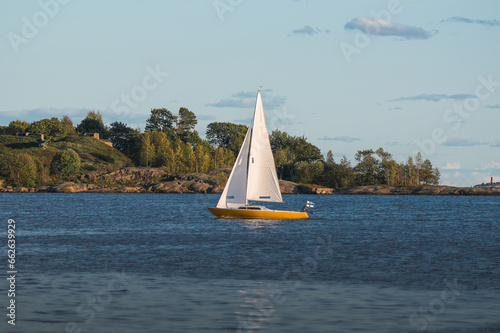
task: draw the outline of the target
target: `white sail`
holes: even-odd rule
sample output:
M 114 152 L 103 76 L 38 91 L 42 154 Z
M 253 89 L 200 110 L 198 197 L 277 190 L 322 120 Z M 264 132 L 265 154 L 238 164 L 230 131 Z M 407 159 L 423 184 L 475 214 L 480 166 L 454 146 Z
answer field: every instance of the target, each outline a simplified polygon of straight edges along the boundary
M 250 140 L 252 129 L 252 123 L 249 127 L 243 143 L 237 158 L 227 182 L 223 192 L 217 205 L 218 208 L 236 208 L 239 206 L 246 204 L 247 179 L 248 173 L 248 160 Z
M 256 105 L 252 125 L 253 125 L 250 146 L 249 164 L 248 171 L 247 196 L 247 200 L 275 202 L 283 202 L 281 194 L 273 156 L 269 139 L 269 135 L 266 124 L 260 91 L 258 91 Z
M 261 96 L 259 91 L 257 95 L 257 100 L 254 115 L 237 158 L 223 192 L 217 206 L 219 208 L 238 208 L 239 206 L 246 205 L 248 200 L 275 202 L 282 202 L 282 198 L 271 148 L 263 109 Z

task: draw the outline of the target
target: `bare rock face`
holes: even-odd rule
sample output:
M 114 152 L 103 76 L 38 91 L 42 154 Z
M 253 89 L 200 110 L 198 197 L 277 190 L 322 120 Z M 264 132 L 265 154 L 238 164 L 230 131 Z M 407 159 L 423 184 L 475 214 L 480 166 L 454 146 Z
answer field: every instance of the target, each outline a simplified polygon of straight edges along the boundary
M 39 192 L 49 192 L 51 187 L 52 186 L 42 186 L 34 189 L 36 190 L 34 191 Z
M 116 187 L 103 187 L 101 188 L 89 189 L 88 192 L 97 193 L 116 193 L 118 192 L 118 188 Z
M 144 191 L 143 188 L 137 187 L 121 187 L 117 188 L 116 192 L 123 193 L 139 193 Z
M 48 192 L 71 193 L 81 192 L 122 193 L 210 193 L 221 194 L 232 170 L 228 168 L 210 170 L 207 174 L 203 173 L 178 174 L 174 175 L 169 174 L 162 168 L 146 168 L 130 167 L 112 172 L 92 172 L 76 176 L 76 182 L 65 182 L 51 186 L 44 186 L 36 188 L 4 186 L 4 182 L 0 179 L 0 192 Z M 340 190 L 335 190 L 331 188 L 300 185 L 293 182 L 280 180 L 279 185 L 282 194 L 319 194 L 326 195 L 337 194 L 398 195 L 500 195 L 500 189 L 466 188 L 446 186 L 396 187 L 378 185 L 362 186 Z M 101 185 L 95 185 L 91 182 L 95 182 Z M 77 183 L 81 181 L 86 183 Z
M 206 183 L 202 182 L 192 182 L 187 186 L 189 190 L 195 193 L 207 193 L 207 191 L 210 187 L 210 185 Z
M 324 195 L 329 194 L 333 194 L 334 190 L 333 188 L 321 188 L 317 187 L 319 188 L 312 188 L 312 193 L 316 194 L 320 194 Z
M 224 189 L 223 187 L 219 186 L 215 187 L 212 187 L 208 188 L 207 193 L 218 194 L 222 194 L 222 193 Z
M 164 193 L 222 193 L 224 185 L 232 169 L 214 169 L 209 171 L 208 174 L 201 173 L 179 174 L 172 175 L 167 173 L 163 168 L 145 168 L 129 167 L 113 172 L 94 172 L 78 175 L 77 179 L 84 182 L 91 182 L 96 181 L 114 184 L 123 184 L 123 187 L 109 186 L 97 189 L 92 189 L 91 192 L 115 192 L 134 193 L 141 192 Z M 130 186 L 131 182 L 135 185 Z
M 57 184 L 50 187 L 50 192 L 63 193 L 73 193 L 85 191 L 86 191 L 93 186 L 92 185 L 82 184 L 76 184 L 72 182 L 62 182 L 64 183 Z
M 282 180 L 279 181 L 280 189 L 281 193 L 284 194 L 292 194 L 297 193 L 296 190 L 296 188 L 297 184 L 290 181 Z

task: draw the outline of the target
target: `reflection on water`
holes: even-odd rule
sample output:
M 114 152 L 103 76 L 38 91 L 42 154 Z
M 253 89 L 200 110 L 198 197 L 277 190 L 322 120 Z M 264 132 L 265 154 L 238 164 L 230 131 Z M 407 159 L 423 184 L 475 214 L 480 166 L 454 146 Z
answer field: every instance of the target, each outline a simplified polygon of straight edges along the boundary
M 18 297 L 19 319 L 15 329 L 2 323 L 2 332 L 63 332 L 67 331 L 96 332 L 235 332 L 350 332 L 358 331 L 367 332 L 498 332 L 498 291 L 462 290 L 452 301 L 448 294 L 448 302 L 438 302 L 443 290 L 449 290 L 443 281 L 442 290 L 427 290 L 416 291 L 367 285 L 356 285 L 313 281 L 260 281 L 225 279 L 215 280 L 138 275 L 122 273 L 94 274 L 79 273 L 37 276 L 29 274 L 19 280 L 23 290 Z M 110 286 L 121 287 L 114 290 Z
M 217 204 L 218 196 L 202 195 L 112 194 L 0 194 L 0 213 L 3 220 L 16 219 L 18 243 L 17 325 L 13 328 L 4 321 L 0 324 L 0 332 L 331 332 L 500 332 L 498 313 L 500 306 L 500 224 L 497 216 L 500 197 L 314 196 L 317 214 L 309 220 L 278 221 L 238 219 L 231 220 L 214 218 L 205 207 Z M 269 207 L 294 210 L 306 201 L 307 196 L 285 196 L 287 207 Z M 0 287 L 6 291 L 7 281 L 3 278 Z
M 277 227 L 282 223 L 287 221 L 279 220 L 257 219 L 232 219 L 228 220 L 226 219 L 227 224 L 228 223 L 238 223 L 242 225 L 243 227 L 251 229 L 264 228 L 270 228 Z

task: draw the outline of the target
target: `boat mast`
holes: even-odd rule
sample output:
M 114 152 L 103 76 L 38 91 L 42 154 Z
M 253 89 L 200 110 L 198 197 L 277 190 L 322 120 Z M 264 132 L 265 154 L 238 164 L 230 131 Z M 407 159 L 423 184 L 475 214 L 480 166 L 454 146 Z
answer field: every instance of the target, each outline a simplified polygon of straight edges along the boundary
M 250 160 L 250 156 L 252 140 L 253 132 L 253 119 L 251 125 L 250 123 L 251 129 L 250 128 L 249 146 L 247 158 L 246 175 L 246 188 L 247 190 L 245 194 L 245 205 L 248 206 L 248 202 L 247 198 L 248 194 L 248 182 L 249 176 L 248 178 Z

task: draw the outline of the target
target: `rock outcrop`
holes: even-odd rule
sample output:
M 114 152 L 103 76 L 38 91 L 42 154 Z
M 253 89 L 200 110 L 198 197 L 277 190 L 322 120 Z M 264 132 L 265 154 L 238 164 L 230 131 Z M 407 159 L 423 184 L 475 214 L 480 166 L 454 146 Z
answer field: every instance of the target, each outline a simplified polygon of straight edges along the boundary
M 0 192 L 48 192 L 65 193 L 88 192 L 113 193 L 212 193 L 219 194 L 223 192 L 224 186 L 232 169 L 220 169 L 210 170 L 208 174 L 201 173 L 179 174 L 171 175 L 161 168 L 125 168 L 114 172 L 93 172 L 76 176 L 75 182 L 64 182 L 52 186 L 34 187 L 14 187 L 10 186 L 0 187 Z M 279 180 L 281 194 L 320 194 L 324 195 L 339 194 L 352 195 L 356 194 L 369 195 L 500 195 L 500 189 L 466 188 L 447 186 L 397 187 L 381 186 L 363 186 L 340 190 L 322 187 L 299 185 L 294 182 Z
M 57 184 L 52 186 L 48 188 L 47 189 L 48 192 L 65 193 L 71 193 L 82 192 L 90 190 L 96 187 L 95 185 L 91 184 L 82 184 L 70 182 L 62 182 L 64 183 Z
M 128 167 L 112 172 L 93 172 L 77 175 L 76 179 L 83 182 L 90 182 L 88 183 L 99 181 L 109 183 L 127 183 L 132 181 L 151 182 L 168 176 L 168 173 L 162 168 L 148 168 Z

